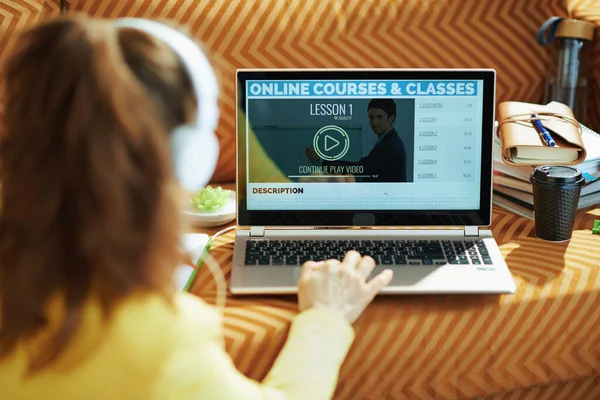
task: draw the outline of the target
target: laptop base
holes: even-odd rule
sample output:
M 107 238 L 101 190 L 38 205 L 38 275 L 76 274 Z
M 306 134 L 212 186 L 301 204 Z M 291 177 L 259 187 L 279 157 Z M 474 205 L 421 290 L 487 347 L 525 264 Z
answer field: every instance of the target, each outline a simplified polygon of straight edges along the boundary
M 465 237 L 465 231 L 457 229 L 448 231 L 432 230 L 393 230 L 389 229 L 360 231 L 354 230 L 285 230 L 280 230 L 268 230 L 264 237 L 250 238 L 250 231 L 241 230 L 237 233 L 234 254 L 230 290 L 231 294 L 293 294 L 297 292 L 297 282 L 301 273 L 301 265 L 245 265 L 245 253 L 248 240 L 256 243 L 268 241 L 277 241 L 283 246 L 292 241 L 311 241 L 315 242 L 336 240 L 400 242 L 426 241 L 450 241 L 457 243 L 473 244 L 477 242 L 483 243 L 491 263 L 474 264 L 472 260 L 464 264 L 452 264 L 448 261 L 436 261 L 433 265 L 419 264 L 408 262 L 403 265 L 376 265 L 371 277 L 388 268 L 394 271 L 392 283 L 382 290 L 381 294 L 471 294 L 514 293 L 516 289 L 514 281 L 508 269 L 497 244 L 489 230 L 480 230 L 478 237 Z

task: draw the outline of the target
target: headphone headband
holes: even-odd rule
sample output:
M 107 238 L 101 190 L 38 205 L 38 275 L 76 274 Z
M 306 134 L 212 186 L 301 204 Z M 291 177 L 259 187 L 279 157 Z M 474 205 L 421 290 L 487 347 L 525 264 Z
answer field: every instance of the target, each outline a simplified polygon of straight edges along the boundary
M 210 129 L 215 130 L 218 119 L 218 109 L 211 100 L 218 97 L 218 86 L 216 78 L 212 68 L 208 60 L 197 44 L 187 36 L 181 32 L 167 25 L 155 21 L 136 18 L 123 18 L 115 21 L 118 27 L 138 29 L 165 42 L 177 55 L 183 64 L 190 78 L 195 93 L 197 97 L 197 112 L 196 125 L 203 125 L 211 122 Z
M 190 191 L 194 191 L 205 185 L 210 178 L 214 170 L 218 156 L 218 142 L 214 132 L 217 126 L 219 117 L 218 101 L 218 83 L 213 70 L 207 58 L 198 45 L 190 38 L 176 29 L 164 24 L 154 21 L 136 18 L 123 18 L 115 20 L 115 25 L 120 28 L 130 28 L 137 29 L 159 39 L 169 46 L 180 59 L 190 79 L 197 102 L 197 113 L 194 122 L 175 129 L 172 135 L 171 142 L 175 172 L 182 186 Z

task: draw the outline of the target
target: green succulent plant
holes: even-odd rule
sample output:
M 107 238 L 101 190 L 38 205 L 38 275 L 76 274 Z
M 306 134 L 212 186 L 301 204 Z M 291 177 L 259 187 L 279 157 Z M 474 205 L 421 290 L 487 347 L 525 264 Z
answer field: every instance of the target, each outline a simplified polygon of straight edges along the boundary
M 216 188 L 209 186 L 201 189 L 192 196 L 191 203 L 194 208 L 204 211 L 211 211 L 223 207 L 228 203 L 231 190 L 225 190 L 220 186 Z

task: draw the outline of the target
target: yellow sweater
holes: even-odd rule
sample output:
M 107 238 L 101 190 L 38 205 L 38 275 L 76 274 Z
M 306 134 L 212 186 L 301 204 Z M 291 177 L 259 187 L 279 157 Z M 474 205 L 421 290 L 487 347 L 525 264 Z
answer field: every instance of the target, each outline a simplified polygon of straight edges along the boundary
M 182 293 L 176 295 L 173 308 L 157 296 L 133 296 L 118 307 L 109 323 L 103 325 L 97 305 L 88 305 L 81 328 L 65 354 L 57 363 L 27 381 L 22 378 L 28 350 L 40 344 L 43 335 L 21 346 L 7 358 L 0 361 L 0 399 L 12 400 L 41 399 L 132 400 L 177 399 L 208 399 L 213 400 L 242 399 L 291 399 L 314 400 L 330 398 L 335 388 L 338 372 L 354 336 L 352 327 L 340 317 L 323 310 L 311 310 L 300 313 L 293 320 L 288 340 L 270 372 L 262 383 L 254 382 L 238 372 L 225 350 L 221 326 L 221 316 L 217 310 L 193 295 Z M 55 318 L 59 313 L 51 312 Z

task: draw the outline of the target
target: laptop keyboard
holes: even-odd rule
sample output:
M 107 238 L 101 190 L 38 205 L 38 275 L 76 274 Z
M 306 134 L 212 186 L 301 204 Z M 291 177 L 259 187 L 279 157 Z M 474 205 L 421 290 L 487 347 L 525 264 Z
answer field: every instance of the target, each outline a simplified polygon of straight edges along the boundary
M 449 241 L 431 240 L 247 240 L 245 254 L 245 265 L 285 265 L 298 266 L 309 260 L 318 261 L 333 259 L 342 260 L 346 252 L 354 249 L 364 256 L 371 256 L 378 265 L 398 265 L 402 266 L 423 265 L 444 265 L 448 264 L 463 265 L 470 265 L 493 264 L 483 240 L 469 241 L 453 240 Z

